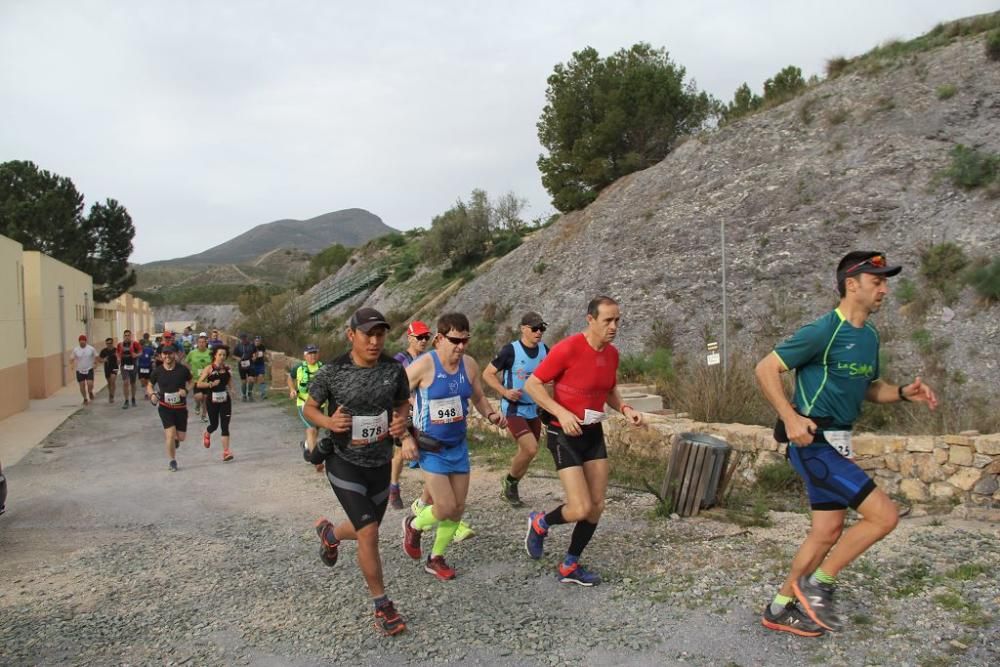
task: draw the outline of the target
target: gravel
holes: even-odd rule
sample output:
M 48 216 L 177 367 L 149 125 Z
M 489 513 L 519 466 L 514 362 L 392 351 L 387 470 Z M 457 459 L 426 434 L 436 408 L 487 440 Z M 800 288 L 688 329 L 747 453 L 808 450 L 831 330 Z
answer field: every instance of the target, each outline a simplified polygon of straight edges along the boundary
M 998 664 L 1000 621 L 1000 526 L 926 517 L 903 520 L 898 530 L 842 575 L 841 598 L 850 622 L 846 632 L 812 641 L 763 630 L 759 616 L 808 526 L 806 514 L 776 513 L 773 527 L 745 529 L 707 517 L 679 520 L 649 518 L 654 499 L 613 488 L 602 523 L 583 561 L 604 576 L 605 583 L 591 590 L 557 583 L 554 567 L 569 538 L 569 526 L 553 528 L 544 559 L 532 562 L 522 551 L 526 509 L 513 511 L 498 500 L 500 471 L 474 470 L 468 516 L 480 535 L 450 548 L 448 557 L 459 578 L 439 583 L 400 551 L 400 512 L 388 511 L 381 541 L 387 590 L 409 625 L 398 638 L 377 637 L 371 626 L 371 603 L 348 543 L 333 570 L 320 563 L 313 525 L 316 516 L 343 517 L 326 481 L 297 459 L 298 428 L 288 412 L 272 403 L 236 404 L 233 425 L 235 463 L 224 465 L 193 441 L 181 448 L 179 474 L 167 473 L 157 421 L 152 408 L 126 412 L 99 403 L 72 419 L 8 473 L 11 489 L 8 514 L 0 522 L 3 586 L 0 592 L 0 664 L 327 665 L 623 665 L 757 665 L 783 663 L 864 664 Z M 552 509 L 561 495 L 557 480 L 530 477 L 520 484 L 522 496 L 536 509 Z M 406 501 L 419 491 L 418 475 L 408 469 L 402 482 Z

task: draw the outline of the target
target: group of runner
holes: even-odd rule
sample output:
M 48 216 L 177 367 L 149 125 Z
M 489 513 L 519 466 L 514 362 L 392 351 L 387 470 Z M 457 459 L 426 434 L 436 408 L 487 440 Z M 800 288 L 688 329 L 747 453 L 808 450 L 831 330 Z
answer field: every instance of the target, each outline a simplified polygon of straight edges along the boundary
M 454 580 L 457 571 L 444 560 L 464 517 L 470 470 L 467 430 L 470 408 L 474 408 L 492 425 L 508 429 L 518 448 L 500 488 L 500 498 L 515 508 L 523 505 L 518 488 L 537 452 L 543 428 L 564 492 L 564 501 L 549 511 L 529 511 L 524 543 L 529 558 L 541 559 L 552 527 L 573 523 L 567 548 L 557 567 L 558 581 L 586 586 L 598 585 L 601 576 L 581 565 L 582 554 L 596 532 L 605 504 L 609 467 L 602 423 L 614 409 L 632 426 L 642 426 L 644 415 L 624 402 L 617 388 L 618 351 L 613 345 L 621 320 L 619 304 L 607 295 L 589 301 L 584 329 L 549 348 L 540 341 L 548 326 L 537 312 L 524 314 L 519 338 L 504 346 L 481 373 L 475 360 L 466 355 L 472 328 L 464 313 L 446 313 L 437 320 L 435 333 L 419 320 L 409 324 L 406 350 L 393 358 L 383 353 L 390 323 L 375 309 L 363 308 L 352 315 L 346 333 L 351 349 L 324 366 L 315 347 L 306 348 L 306 360 L 288 376 L 289 395 L 297 400 L 306 430 L 302 456 L 324 472 L 347 517 L 337 524 L 322 517 L 316 524 L 322 562 L 335 566 L 342 541 L 357 541 L 357 561 L 373 599 L 376 629 L 389 636 L 403 631 L 407 626 L 386 593 L 377 535 L 388 506 L 403 508 L 398 478 L 406 461 L 416 462 L 422 472 L 424 493 L 403 519 L 402 551 L 439 580 Z M 779 416 L 774 438 L 787 446 L 790 463 L 804 480 L 812 511 L 812 528 L 792 562 L 788 577 L 764 612 L 761 623 L 770 629 L 812 638 L 844 627 L 834 604 L 836 574 L 895 527 L 899 510 L 854 461 L 849 435 L 864 400 L 880 403 L 912 401 L 936 408 L 937 396 L 919 377 L 907 385 L 894 385 L 879 377 L 879 336 L 868 318 L 878 311 L 888 291 L 888 278 L 901 272 L 879 252 L 849 252 L 836 267 L 839 307 L 797 331 L 757 365 L 757 382 Z M 795 370 L 795 395 L 788 400 L 779 375 Z M 495 411 L 483 392 L 483 382 L 502 397 Z M 857 509 L 861 520 L 844 531 L 846 509 Z M 430 553 L 424 558 L 423 535 L 434 531 Z M 320 427 L 330 434 L 320 439 Z
M 140 340 L 133 340 L 131 330 L 124 330 L 121 342 L 116 345 L 109 337 L 99 353 L 89 344 L 86 335 L 79 335 L 79 345 L 72 350 L 71 360 L 85 405 L 94 401 L 94 366 L 98 361 L 102 364 L 107 382 L 109 403 L 114 403 L 118 376 L 122 377 L 123 409 L 136 406 L 136 380 L 140 382 L 146 399 L 157 408 L 163 429 L 169 470 L 177 472 L 177 449 L 186 438 L 188 427 L 188 395 L 193 396 L 195 413 L 206 423 L 202 438 L 204 448 L 210 448 L 212 436 L 217 430 L 221 432 L 223 462 L 233 461 L 229 430 L 232 414 L 232 398 L 235 388 L 228 360 L 230 349 L 222 340 L 218 329 L 213 329 L 211 335 L 203 332 L 194 337 L 189 326 L 182 337 L 167 331 L 152 340 L 147 332 Z M 248 384 L 260 387 L 260 398 L 266 398 L 266 360 L 264 343 L 258 335 L 252 344 L 244 333 L 237 348 L 237 360 L 246 401 Z M 251 362 L 243 367 L 243 359 Z

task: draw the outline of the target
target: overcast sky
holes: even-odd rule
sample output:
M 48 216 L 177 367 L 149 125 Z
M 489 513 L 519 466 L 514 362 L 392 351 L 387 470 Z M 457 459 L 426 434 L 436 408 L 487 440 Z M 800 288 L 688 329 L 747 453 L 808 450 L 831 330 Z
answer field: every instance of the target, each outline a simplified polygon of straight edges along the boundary
M 703 89 L 726 101 L 743 80 L 759 91 L 764 80 L 789 63 L 802 67 L 804 75 L 821 74 L 828 57 L 856 55 L 890 38 L 911 38 L 946 20 L 998 9 L 998 0 L 952 0 L 728 2 L 665 1 L 407 2 L 94 1 L 0 0 L 0 161 L 22 159 L 72 179 L 90 203 L 112 197 L 128 208 L 137 229 L 133 261 L 144 262 L 200 252 L 261 223 L 283 218 L 303 219 L 343 208 L 365 207 L 399 230 L 429 225 L 431 218 L 479 186 L 495 196 L 510 190 L 529 200 L 528 219 L 553 212 L 535 164 L 541 150 L 535 130 L 552 67 L 589 44 L 604 55 L 642 40 L 665 49 Z

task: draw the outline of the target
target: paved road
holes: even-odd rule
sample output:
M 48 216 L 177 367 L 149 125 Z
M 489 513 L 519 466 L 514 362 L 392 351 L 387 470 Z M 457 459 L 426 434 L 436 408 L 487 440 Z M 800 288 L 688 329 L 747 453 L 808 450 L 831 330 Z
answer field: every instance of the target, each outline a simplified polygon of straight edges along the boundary
M 236 405 L 233 423 L 235 462 L 222 464 L 218 442 L 206 451 L 197 436 L 180 448 L 178 473 L 167 472 L 159 422 L 151 405 L 125 411 L 101 401 L 78 413 L 7 472 L 10 479 L 9 512 L 0 521 L 0 664 L 378 665 L 411 664 L 765 665 L 786 662 L 917 664 L 922 654 L 957 635 L 941 636 L 942 618 L 895 612 L 903 625 L 927 622 L 934 641 L 899 633 L 889 644 L 870 632 L 808 642 L 767 632 L 759 626 L 758 603 L 771 590 L 792 539 L 805 531 L 804 517 L 790 514 L 779 529 L 710 542 L 704 538 L 738 528 L 710 521 L 646 522 L 647 498 L 615 493 L 587 558 L 608 578 L 604 586 L 588 590 L 558 584 L 552 576 L 556 553 L 569 537 L 564 529 L 543 562 L 532 562 L 522 554 L 523 513 L 502 506 L 496 496 L 498 472 L 474 472 L 470 505 L 480 536 L 452 548 L 448 560 L 460 570 L 456 582 L 438 583 L 400 552 L 398 512 L 388 514 L 382 542 L 388 588 L 410 625 L 408 633 L 392 639 L 376 637 L 370 625 L 370 603 L 348 545 L 333 571 L 320 564 L 312 525 L 318 515 L 343 516 L 324 478 L 297 457 L 298 421 L 273 402 Z M 980 541 L 966 548 L 996 560 L 997 530 L 974 533 L 956 530 L 917 547 L 955 553 L 950 544 L 968 544 L 970 534 Z M 961 637 L 972 646 L 963 658 L 970 664 L 988 664 L 997 653 L 975 634 L 995 631 L 995 622 Z M 554 505 L 559 493 L 557 481 L 530 479 L 523 490 L 540 508 Z M 403 487 L 409 497 L 417 490 L 416 476 L 408 472 Z M 849 588 L 855 597 L 865 599 L 869 592 Z

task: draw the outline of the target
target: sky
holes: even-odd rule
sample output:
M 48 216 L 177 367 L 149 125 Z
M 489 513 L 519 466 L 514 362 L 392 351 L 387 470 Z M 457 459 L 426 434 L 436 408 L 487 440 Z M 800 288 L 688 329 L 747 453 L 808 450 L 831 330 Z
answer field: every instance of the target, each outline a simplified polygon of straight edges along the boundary
M 684 1 L 423 1 L 377 2 L 216 0 L 82 1 L 0 0 L 0 161 L 25 160 L 73 180 L 89 205 L 113 197 L 129 210 L 136 228 L 132 260 L 140 263 L 198 253 L 263 223 L 284 218 L 305 219 L 344 208 L 366 208 L 395 228 L 429 227 L 432 218 L 480 187 L 494 196 L 510 191 L 527 200 L 527 220 L 554 213 L 535 164 L 541 152 L 535 127 L 545 102 L 546 79 L 554 67 L 588 45 L 604 56 L 641 41 L 664 48 L 700 87 L 726 102 L 744 80 L 759 93 L 765 80 L 790 63 L 802 68 L 804 75 L 821 74 L 829 57 L 858 55 L 887 40 L 913 38 L 943 21 L 999 9 L 998 0 Z

